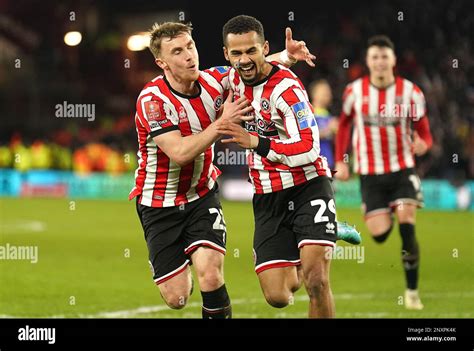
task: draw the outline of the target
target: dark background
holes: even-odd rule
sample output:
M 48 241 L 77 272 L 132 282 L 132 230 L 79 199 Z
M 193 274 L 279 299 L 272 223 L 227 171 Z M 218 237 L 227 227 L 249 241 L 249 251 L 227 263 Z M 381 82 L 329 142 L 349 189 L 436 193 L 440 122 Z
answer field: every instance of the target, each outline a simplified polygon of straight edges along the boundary
M 50 1 L 0 0 L 0 147 L 12 148 L 19 143 L 27 148 L 33 145 L 56 145 L 71 152 L 72 163 L 63 167 L 74 169 L 74 152 L 92 143 L 102 144 L 118 153 L 136 150 L 137 146 L 134 124 L 135 100 L 144 84 L 160 73 L 148 49 L 137 52 L 128 51 L 126 44 L 127 38 L 136 32 L 149 30 L 154 21 L 175 20 L 184 12 L 185 22 L 193 22 L 193 34 L 200 56 L 201 69 L 223 64 L 221 28 L 227 20 L 238 14 L 254 15 L 263 23 L 272 53 L 284 49 L 284 28 L 290 26 L 296 39 L 306 41 L 308 47 L 318 57 L 315 70 L 300 62 L 293 69 L 307 86 L 316 79 L 325 78 L 331 83 L 334 96 L 331 113 L 339 115 L 342 91 L 345 85 L 365 73 L 364 59 L 367 38 L 375 34 L 387 34 L 395 43 L 398 60 L 396 72 L 420 85 L 425 95 L 435 145 L 430 153 L 418 162 L 419 172 L 426 177 L 446 178 L 458 183 L 474 177 L 474 135 L 472 126 L 474 121 L 473 4 L 469 1 L 363 1 L 345 2 L 336 0 L 323 2 L 295 1 L 285 5 L 275 2 L 258 2 L 150 1 Z M 95 104 L 96 115 L 93 123 L 84 118 L 55 118 L 55 106 L 64 102 Z M 79 30 L 83 37 L 79 46 L 67 47 L 62 39 L 68 30 Z M 349 60 L 349 68 L 342 67 L 345 59 Z M 70 11 L 75 13 L 75 21 L 70 21 Z M 123 67 L 125 60 L 129 60 L 130 68 Z M 61 168 L 53 162 L 49 168 Z M 292 11 L 295 20 L 288 20 Z M 14 67 L 20 59 L 21 68 Z

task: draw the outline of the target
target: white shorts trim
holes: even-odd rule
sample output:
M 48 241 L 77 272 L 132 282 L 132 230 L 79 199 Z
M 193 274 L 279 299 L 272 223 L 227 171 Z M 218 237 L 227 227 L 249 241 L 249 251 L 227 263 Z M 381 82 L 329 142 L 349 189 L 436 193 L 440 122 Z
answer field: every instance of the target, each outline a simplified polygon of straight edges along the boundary
M 389 202 L 389 206 L 391 207 L 395 207 L 401 204 L 411 204 L 415 205 L 420 208 L 424 207 L 424 206 L 423 202 L 410 198 L 400 198 L 393 201 Z
M 327 240 L 320 240 L 304 239 L 298 243 L 298 248 L 300 248 L 305 245 L 311 244 L 316 245 L 326 246 L 330 246 L 334 248 L 336 245 L 335 243 Z
M 366 212 L 364 216 L 367 218 L 368 217 L 370 217 L 378 215 L 387 213 L 391 213 L 392 212 L 390 208 L 379 208 L 381 209 L 377 209 L 367 212 Z
M 190 263 L 189 259 L 186 259 L 186 260 L 181 266 L 170 272 L 162 276 L 155 279 L 154 278 L 154 282 L 158 284 L 159 282 L 164 280 L 169 277 L 175 274 L 181 270 Z
M 269 261 L 262 263 L 255 267 L 255 272 L 263 267 L 280 263 L 289 263 L 296 264 L 294 265 L 300 264 L 301 260 L 299 259 L 297 260 L 275 260 Z
M 184 250 L 186 254 L 191 248 L 192 248 L 196 246 L 209 246 L 217 251 L 218 251 L 225 254 L 226 253 L 226 249 L 218 245 L 213 242 L 206 240 L 200 240 L 192 243 L 187 247 Z

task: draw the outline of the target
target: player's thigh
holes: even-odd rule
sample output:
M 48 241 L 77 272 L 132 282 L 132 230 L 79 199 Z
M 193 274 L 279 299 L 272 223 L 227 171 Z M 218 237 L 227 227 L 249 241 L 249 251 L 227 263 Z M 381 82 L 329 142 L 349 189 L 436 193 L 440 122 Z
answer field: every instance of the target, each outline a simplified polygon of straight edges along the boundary
M 226 225 L 222 209 L 218 195 L 218 190 L 215 188 L 202 198 L 188 205 L 188 209 L 185 227 L 184 241 L 185 243 L 185 253 L 189 256 L 193 254 L 195 250 L 201 247 L 207 247 L 223 254 L 226 254 Z M 214 252 L 203 256 L 205 258 L 209 256 L 214 258 Z M 214 261 L 222 257 L 217 255 Z
M 192 261 L 199 283 L 201 291 L 211 291 L 215 290 L 224 284 L 223 269 L 224 256 L 226 252 L 225 246 L 226 236 L 226 226 L 220 202 L 218 196 L 218 189 L 216 187 L 203 197 L 195 202 L 188 205 L 189 209 L 185 232 L 185 253 Z
M 254 244 L 255 269 L 263 292 L 266 299 L 269 303 L 276 307 L 288 304 L 293 292 L 299 288 L 297 268 L 300 262 L 295 236 L 288 227 L 281 225 L 271 230 L 271 221 L 265 226 L 257 225 L 255 233 Z
M 153 278 L 156 284 L 159 285 L 171 279 L 185 271 L 189 263 L 189 260 L 184 251 L 185 244 L 183 239 L 184 231 L 183 220 L 179 211 L 173 208 L 153 208 L 137 204 L 137 211 L 141 221 L 148 250 L 149 263 L 153 274 Z
M 223 272 L 224 260 L 224 254 L 221 252 L 205 246 L 199 246 L 191 255 L 191 259 L 202 291 L 212 291 L 218 288 L 224 284 L 224 276 Z
M 400 223 L 410 223 L 414 224 L 416 219 L 416 209 L 423 206 L 423 199 L 420 180 L 414 169 L 405 169 L 397 173 L 395 188 L 394 192 L 393 192 L 390 204 L 394 210 Z
M 390 201 L 391 187 L 387 187 L 389 179 L 387 175 L 360 175 L 360 187 L 362 202 L 362 208 L 365 219 L 382 214 L 391 214 Z
M 262 291 L 267 301 L 284 305 L 289 303 L 293 292 L 298 288 L 298 274 L 296 265 L 284 267 L 267 269 L 258 273 L 258 277 Z
M 258 275 L 263 271 L 275 268 L 290 267 L 299 265 L 299 253 L 295 236 L 289 225 L 289 214 L 288 201 L 284 195 L 289 191 L 283 190 L 279 192 L 264 194 L 255 194 L 253 200 L 253 206 L 255 222 L 255 227 L 253 245 L 255 266 L 255 270 Z
M 382 211 L 378 213 L 374 213 L 371 215 L 365 217 L 365 223 L 367 228 L 369 232 L 372 236 L 378 236 L 383 234 L 390 230 L 393 224 L 392 222 L 391 211 Z
M 308 289 L 319 291 L 320 290 L 329 287 L 329 275 L 333 246 L 313 245 L 305 245 L 300 249 L 301 265 L 302 272 L 305 285 Z
M 325 177 L 319 177 L 306 183 L 304 187 L 296 189 L 293 196 L 295 204 L 295 210 L 293 211 L 291 223 L 292 225 L 292 230 L 295 234 L 297 245 L 299 250 L 306 245 L 321 245 L 325 247 L 334 247 L 337 238 L 336 205 L 335 207 L 334 192 L 330 179 Z
M 184 270 L 168 279 L 158 284 L 158 287 L 162 296 L 166 303 L 172 307 L 177 308 L 183 307 L 186 303 L 189 296 L 191 292 L 192 286 L 192 278 L 189 266 L 187 266 Z

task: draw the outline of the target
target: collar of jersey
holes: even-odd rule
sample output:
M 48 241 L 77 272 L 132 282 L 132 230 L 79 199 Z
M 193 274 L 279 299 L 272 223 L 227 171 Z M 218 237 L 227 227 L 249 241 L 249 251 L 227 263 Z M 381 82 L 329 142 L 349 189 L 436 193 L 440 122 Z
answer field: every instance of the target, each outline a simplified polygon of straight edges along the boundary
M 180 97 L 187 99 L 191 99 L 199 97 L 201 94 L 201 85 L 200 85 L 198 80 L 195 81 L 195 85 L 196 84 L 198 88 L 198 92 L 195 94 L 191 95 L 187 95 L 179 92 L 172 88 L 172 87 L 169 82 L 164 75 L 163 78 L 168 87 L 172 93 Z

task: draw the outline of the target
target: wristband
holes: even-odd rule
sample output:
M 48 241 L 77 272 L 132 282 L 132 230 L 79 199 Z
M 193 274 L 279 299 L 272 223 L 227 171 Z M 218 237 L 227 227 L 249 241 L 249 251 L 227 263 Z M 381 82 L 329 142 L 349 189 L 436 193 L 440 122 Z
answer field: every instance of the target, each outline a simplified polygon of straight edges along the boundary
M 297 61 L 297 59 L 291 59 L 288 54 L 288 52 L 285 48 L 280 54 L 280 59 L 283 63 L 284 65 L 289 66 L 294 65 Z

